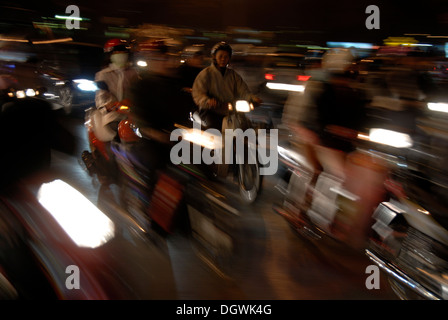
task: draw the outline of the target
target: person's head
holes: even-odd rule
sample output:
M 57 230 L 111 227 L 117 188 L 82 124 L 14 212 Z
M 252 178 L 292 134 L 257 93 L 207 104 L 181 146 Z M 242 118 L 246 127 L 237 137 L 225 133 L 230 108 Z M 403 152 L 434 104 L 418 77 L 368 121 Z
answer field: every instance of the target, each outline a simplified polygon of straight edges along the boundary
M 330 74 L 334 76 L 344 76 L 348 74 L 351 70 L 353 66 L 352 65 L 354 61 L 354 57 L 349 49 L 341 48 L 334 48 L 329 50 L 323 55 L 321 64 L 322 68 Z
M 109 54 L 110 62 L 117 67 L 121 68 L 126 66 L 129 60 L 130 49 L 125 40 L 115 39 L 111 39 L 106 42 L 104 49 L 104 53 Z
M 217 67 L 221 68 L 225 68 L 228 64 L 230 61 L 232 54 L 232 49 L 230 45 L 225 42 L 219 42 L 213 47 L 211 52 L 213 61 Z
M 157 40 L 153 40 L 145 45 L 146 49 L 146 54 L 148 58 L 148 68 L 149 72 L 157 74 L 161 76 L 165 76 L 172 77 L 175 73 L 175 62 L 174 55 L 170 51 L 170 47 L 166 39 L 161 39 Z

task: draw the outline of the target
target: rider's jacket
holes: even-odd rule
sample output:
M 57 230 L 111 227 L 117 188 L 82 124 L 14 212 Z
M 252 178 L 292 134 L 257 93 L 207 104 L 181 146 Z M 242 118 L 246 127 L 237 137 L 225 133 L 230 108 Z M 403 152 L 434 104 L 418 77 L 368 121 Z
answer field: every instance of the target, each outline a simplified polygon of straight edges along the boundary
M 211 98 L 216 98 L 221 105 L 221 108 L 215 109 L 215 111 L 222 114 L 226 114 L 227 109 L 225 104 L 239 99 L 244 100 L 251 100 L 253 97 L 247 85 L 240 75 L 234 70 L 230 68 L 226 68 L 223 74 L 213 63 L 201 71 L 195 79 L 192 90 L 192 94 L 194 101 L 199 108 L 200 109 L 208 109 L 207 101 Z
M 130 99 L 130 89 L 132 84 L 137 80 L 138 76 L 137 72 L 132 68 L 117 68 L 114 64 L 110 64 L 109 66 L 96 73 L 95 77 L 95 81 L 104 81 L 108 87 L 108 91 L 104 90 L 98 90 L 95 99 L 95 103 L 97 108 L 101 108 L 108 104 L 108 103 L 120 101 L 124 99 Z

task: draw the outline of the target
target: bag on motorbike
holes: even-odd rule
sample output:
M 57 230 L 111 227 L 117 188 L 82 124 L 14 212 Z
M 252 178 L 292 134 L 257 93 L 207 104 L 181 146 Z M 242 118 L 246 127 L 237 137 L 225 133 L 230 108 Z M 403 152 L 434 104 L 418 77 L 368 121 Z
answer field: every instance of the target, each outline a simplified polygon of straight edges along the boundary
M 172 233 L 174 229 L 174 225 L 176 214 L 179 210 L 184 193 L 184 186 L 177 180 L 166 173 L 162 172 L 160 174 L 152 195 L 148 211 L 150 219 L 156 223 L 168 233 Z

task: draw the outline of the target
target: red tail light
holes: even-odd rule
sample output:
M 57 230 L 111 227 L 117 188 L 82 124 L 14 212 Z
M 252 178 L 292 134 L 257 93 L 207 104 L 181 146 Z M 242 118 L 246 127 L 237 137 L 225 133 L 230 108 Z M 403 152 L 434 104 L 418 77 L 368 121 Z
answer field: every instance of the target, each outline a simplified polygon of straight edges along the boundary
M 297 78 L 298 81 L 307 81 L 312 77 L 310 76 L 302 75 L 298 75 Z
M 265 74 L 265 79 L 268 80 L 274 80 L 275 79 L 275 75 L 271 74 L 267 74 L 269 73 Z

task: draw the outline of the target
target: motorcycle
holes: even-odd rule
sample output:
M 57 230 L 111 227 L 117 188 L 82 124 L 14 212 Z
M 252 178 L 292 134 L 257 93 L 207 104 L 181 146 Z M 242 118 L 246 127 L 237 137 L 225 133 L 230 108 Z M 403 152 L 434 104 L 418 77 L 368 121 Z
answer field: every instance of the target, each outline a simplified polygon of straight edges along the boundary
M 227 178 L 230 167 L 234 177 L 238 182 L 239 193 L 242 201 L 247 204 L 253 203 L 256 199 L 261 189 L 262 183 L 262 175 L 260 175 L 259 146 L 258 135 L 252 122 L 246 115 L 255 109 L 253 104 L 245 100 L 238 100 L 227 104 L 228 113 L 224 118 L 222 122 L 222 126 L 218 129 L 210 127 L 210 122 L 207 122 L 207 116 L 196 111 L 190 113 L 190 119 L 193 128 L 187 128 L 181 127 L 183 131 L 182 137 L 193 144 L 200 146 L 201 148 L 212 149 L 217 158 L 214 158 L 213 165 L 208 164 L 205 169 L 213 176 Z M 247 142 L 245 139 L 247 134 Z
M 446 203 L 446 182 L 447 176 L 444 161 L 446 152 L 442 146 L 446 143 L 447 137 L 446 132 L 443 128 L 447 121 L 444 111 L 438 111 L 434 114 L 432 110 L 434 103 L 428 103 L 428 113 L 419 119 L 418 123 L 421 130 L 414 138 L 414 145 L 404 156 L 391 161 L 393 168 L 392 174 L 386 184 L 388 193 L 388 197 L 378 205 L 373 215 L 374 221 L 369 239 L 369 244 L 365 251 L 366 255 L 386 274 L 393 290 L 400 299 L 417 299 L 438 300 L 447 299 L 448 245 L 448 229 Z
M 146 147 L 154 148 L 151 141 L 157 140 L 160 153 L 170 154 L 169 147 L 174 147 L 169 134 L 152 128 L 140 128 L 134 122 L 131 115 L 121 121 L 118 127 L 118 138 L 111 142 L 111 149 L 117 164 L 119 175 L 118 179 L 120 204 L 132 219 L 153 243 L 160 247 L 166 246 L 169 236 L 175 234 L 187 237 L 197 255 L 206 265 L 223 277 L 228 277 L 237 262 L 237 258 L 244 246 L 241 234 L 240 216 L 237 207 L 238 197 L 222 187 L 222 183 L 211 176 L 211 169 L 196 163 L 188 162 L 172 163 L 168 158 L 161 166 L 151 170 L 145 163 L 145 157 L 140 156 Z M 207 132 L 193 130 L 177 125 L 183 140 L 189 148 L 195 146 L 210 147 Z M 221 137 L 214 142 L 221 142 Z
M 344 165 L 345 173 L 338 176 L 322 167 L 317 159 L 312 157 L 313 153 L 307 153 L 307 145 L 296 145 L 288 139 L 281 141 L 278 148 L 280 159 L 284 167 L 286 184 L 284 180 L 277 187 L 284 195 L 283 204 L 275 204 L 273 208 L 276 213 L 282 216 L 299 235 L 311 240 L 332 239 L 358 250 L 364 251 L 372 222 L 373 209 L 384 199 L 386 191 L 383 185 L 390 169 L 390 161 L 380 153 L 376 151 L 379 147 L 394 152 L 407 146 L 408 136 L 407 134 L 376 128 L 371 128 L 369 134 L 337 127 L 327 128 L 333 134 L 351 143 L 356 143 L 357 149 L 346 156 Z M 390 135 L 397 135 L 396 145 L 391 146 Z
M 111 127 L 115 124 L 119 123 L 122 119 L 126 119 L 129 112 L 129 101 L 123 100 L 114 104 L 109 110 L 105 107 L 98 109 L 94 106 L 85 110 L 85 121 L 84 123 L 87 133 L 90 151 L 84 150 L 81 155 L 82 163 L 87 170 L 90 176 L 97 177 L 101 184 L 105 183 L 114 182 L 118 179 L 116 163 L 110 148 L 110 145 L 117 135 L 116 129 Z M 107 90 L 107 85 L 103 82 L 97 81 L 97 87 L 103 90 Z

